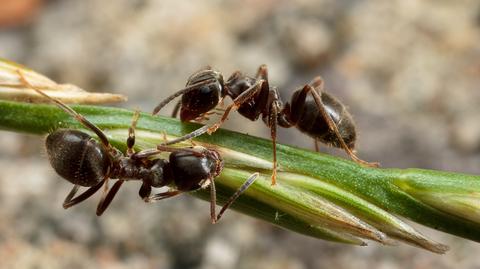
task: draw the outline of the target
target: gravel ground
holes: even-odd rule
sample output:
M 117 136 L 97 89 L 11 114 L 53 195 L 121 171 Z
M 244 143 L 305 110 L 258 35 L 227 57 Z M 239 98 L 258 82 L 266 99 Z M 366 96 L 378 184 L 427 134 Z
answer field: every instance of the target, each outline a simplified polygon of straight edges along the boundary
M 280 86 L 282 96 L 287 101 L 292 91 L 318 74 L 324 77 L 328 91 L 347 103 L 360 131 L 358 146 L 360 156 L 366 160 L 380 161 L 384 167 L 414 167 L 480 174 L 480 89 L 480 2 L 473 0 L 449 1 L 380 0 L 362 1 L 335 0 L 312 1 L 240 1 L 108 0 L 59 1 L 46 1 L 30 20 L 22 19 L 22 26 L 0 28 L 0 56 L 22 63 L 60 82 L 70 82 L 88 90 L 111 91 L 128 95 L 131 100 L 122 106 L 149 111 L 163 98 L 182 86 L 190 74 L 205 65 L 211 65 L 228 75 L 237 69 L 253 75 L 263 62 L 269 66 L 271 84 Z M 0 268 L 274 268 L 480 268 L 480 261 L 474 254 L 480 252 L 480 245 L 421 227 L 422 232 L 452 247 L 448 254 L 440 256 L 408 246 L 384 247 L 373 244 L 367 247 L 352 247 L 311 239 L 232 212 L 228 213 L 219 225 L 209 225 L 208 204 L 188 197 L 178 198 L 147 206 L 137 196 L 137 186 L 126 186 L 104 216 L 97 218 L 94 213 L 96 198 L 64 212 L 60 204 L 71 186 L 55 175 L 46 160 L 42 138 L 1 132 L 0 172 Z M 245 126 L 237 131 L 268 137 L 269 130 L 260 122 L 244 124 L 247 120 L 234 116 L 225 127 Z M 293 129 L 280 131 L 280 141 L 309 148 L 313 148 L 313 142 Z M 321 148 L 326 151 L 344 156 L 339 150 Z

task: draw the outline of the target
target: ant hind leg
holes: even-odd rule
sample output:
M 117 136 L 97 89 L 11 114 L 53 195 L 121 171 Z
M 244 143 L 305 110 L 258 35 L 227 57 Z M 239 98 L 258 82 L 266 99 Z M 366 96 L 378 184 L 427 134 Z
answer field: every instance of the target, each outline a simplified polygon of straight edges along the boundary
M 177 191 L 168 191 L 160 193 L 159 193 L 145 197 L 142 197 L 145 202 L 147 203 L 154 202 L 165 199 L 173 197 L 183 193 L 184 192 L 180 191 L 176 190 Z
M 210 206 L 210 215 L 212 224 L 213 224 L 217 223 L 218 219 L 217 215 L 216 214 L 216 192 L 215 183 L 213 178 L 210 179 L 210 183 Z
M 171 117 L 173 118 L 177 118 L 178 114 L 179 110 L 180 112 L 181 104 L 181 100 L 179 100 L 176 104 L 172 112 Z
M 316 152 L 320 152 L 320 147 L 318 139 L 314 138 L 314 142 L 315 150 Z
M 362 160 L 356 156 L 352 150 L 347 146 L 338 129 L 336 124 L 330 116 L 326 110 L 321 98 L 324 86 L 324 83 L 321 77 L 315 77 L 310 84 L 304 86 L 303 91 L 310 92 L 312 95 L 322 116 L 326 121 L 330 130 L 333 131 L 345 152 L 349 155 L 351 159 L 360 164 L 371 167 L 378 167 L 379 163 L 374 162 L 372 163 Z
M 267 116 L 269 117 L 268 124 L 270 128 L 271 134 L 272 143 L 273 157 L 273 165 L 271 179 L 271 184 L 272 186 L 276 184 L 277 169 L 278 165 L 277 158 L 277 146 L 276 148 L 277 141 L 276 143 L 277 137 L 277 130 L 278 122 L 277 120 L 280 106 L 279 105 L 276 101 L 274 101 L 271 106 L 269 115 Z
M 134 154 L 135 153 L 133 148 L 135 144 L 135 131 L 136 127 L 140 114 L 141 113 L 137 110 L 135 110 L 132 120 L 131 126 L 129 127 L 128 132 L 128 137 L 126 142 L 127 146 L 127 156 L 130 156 Z

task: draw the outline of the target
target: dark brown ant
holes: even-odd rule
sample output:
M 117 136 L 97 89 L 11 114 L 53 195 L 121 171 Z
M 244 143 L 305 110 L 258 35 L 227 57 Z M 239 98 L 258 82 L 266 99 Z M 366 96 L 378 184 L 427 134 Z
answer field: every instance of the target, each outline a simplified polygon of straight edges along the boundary
M 223 168 L 223 161 L 217 151 L 198 146 L 189 148 L 174 148 L 160 145 L 155 149 L 146 150 L 135 153 L 134 149 L 135 139 L 135 129 L 139 116 L 138 110 L 134 115 L 126 143 L 127 147 L 126 155 L 110 144 L 105 134 L 95 125 L 56 98 L 51 97 L 29 83 L 20 71 L 18 72 L 23 83 L 56 104 L 87 128 L 96 134 L 101 143 L 97 143 L 90 135 L 79 130 L 67 129 L 59 129 L 48 135 L 46 139 L 46 147 L 50 162 L 55 171 L 62 177 L 75 185 L 62 203 L 65 209 L 80 203 L 91 196 L 104 186 L 104 191 L 95 213 L 99 216 L 105 211 L 124 182 L 128 180 L 138 180 L 143 182 L 138 195 L 146 202 L 152 202 L 172 197 L 182 193 L 210 187 L 211 199 L 211 217 L 212 223 L 216 223 L 221 217 L 225 211 L 258 177 L 258 173 L 254 173 L 229 199 L 217 215 L 215 211 L 216 205 L 216 194 L 214 178 L 218 176 Z M 174 187 L 164 192 L 151 194 L 152 188 L 159 188 L 170 185 Z M 163 152 L 171 152 L 168 160 L 153 157 Z M 113 178 L 118 179 L 110 190 L 108 181 Z M 74 198 L 80 187 L 80 186 L 89 188 Z
M 344 149 L 347 154 L 356 162 L 366 166 L 378 167 L 379 163 L 369 163 L 358 158 L 354 153 L 356 134 L 354 122 L 350 114 L 342 103 L 334 97 L 323 90 L 324 84 L 321 77 L 316 77 L 308 84 L 293 93 L 291 101 L 283 105 L 276 87 L 269 86 L 267 69 L 266 65 L 261 65 L 255 77 L 249 77 L 238 71 L 233 73 L 225 82 L 222 74 L 209 67 L 203 68 L 192 75 L 188 80 L 184 89 L 180 90 L 164 100 L 153 111 L 154 116 L 167 104 L 178 96 L 182 96 L 181 100 L 176 106 L 173 113 L 174 118 L 180 108 L 180 117 L 182 121 L 201 120 L 205 118 L 228 96 L 233 99 L 233 103 L 227 106 L 220 120 L 211 126 L 205 126 L 177 139 L 170 141 L 166 145 L 196 137 L 206 132 L 210 134 L 216 131 L 227 118 L 230 112 L 237 110 L 243 116 L 253 121 L 257 120 L 261 116 L 263 121 L 271 130 L 271 136 L 273 144 L 273 161 L 272 186 L 276 181 L 277 158 L 276 153 L 276 139 L 277 125 L 286 128 L 295 127 L 315 140 L 316 149 L 318 152 L 318 142 Z M 314 98 L 307 98 L 309 93 Z

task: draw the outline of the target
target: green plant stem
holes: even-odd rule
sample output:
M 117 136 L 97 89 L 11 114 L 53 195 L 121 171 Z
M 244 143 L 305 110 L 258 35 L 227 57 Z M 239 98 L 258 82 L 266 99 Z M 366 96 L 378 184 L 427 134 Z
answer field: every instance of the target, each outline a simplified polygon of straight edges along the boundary
M 329 230 L 330 220 L 319 219 L 317 223 L 311 223 L 312 217 L 295 216 L 296 209 L 292 211 L 279 205 L 283 202 L 275 200 L 276 192 L 296 190 L 315 194 L 345 208 L 350 212 L 364 212 L 359 214 L 364 217 L 366 230 L 370 224 L 395 238 L 394 234 L 385 229 L 381 230 L 382 224 L 378 224 L 379 220 L 389 223 L 388 219 L 380 215 L 392 213 L 445 232 L 480 242 L 480 224 L 463 212 L 456 214 L 454 210 L 462 210 L 461 206 L 448 210 L 442 205 L 436 206 L 434 201 L 429 201 L 432 195 L 447 192 L 453 187 L 463 186 L 464 192 L 473 203 L 472 208 L 478 209 L 480 182 L 480 176 L 419 169 L 383 169 L 362 167 L 351 161 L 286 145 L 277 145 L 280 167 L 279 184 L 273 187 L 269 186 L 269 162 L 272 158 L 271 141 L 225 130 L 219 130 L 213 135 L 200 136 L 196 141 L 238 153 L 243 153 L 265 161 L 263 162 L 250 161 L 246 158 L 236 158 L 235 154 L 226 156 L 226 169 L 217 181 L 220 186 L 227 186 L 236 180 L 244 180 L 247 172 L 261 171 L 265 177 L 251 192 L 261 196 L 254 204 L 248 202 L 254 196 L 246 195 L 235 202 L 235 208 L 240 211 L 301 233 L 326 239 L 355 244 L 363 244 L 355 237 L 363 237 L 354 233 L 350 227 Z M 54 106 L 0 101 L 0 129 L 42 135 L 58 128 L 83 128 L 76 120 Z M 124 147 L 123 135 L 115 136 L 115 130 L 127 130 L 131 123 L 132 111 L 116 108 L 85 106 L 78 105 L 73 108 L 111 135 L 112 143 L 119 148 Z M 198 128 L 198 124 L 182 123 L 175 119 L 160 117 L 153 117 L 147 114 L 141 114 L 137 127 L 140 142 L 142 131 L 159 134 L 164 132 L 170 136 L 179 136 Z M 308 202 L 322 208 L 322 200 L 315 199 Z M 143 148 L 154 145 L 155 141 L 144 140 Z M 225 198 L 224 189 L 219 188 L 220 201 Z M 380 233 L 368 238 L 376 241 L 375 236 L 380 236 L 377 241 L 382 241 Z M 198 196 L 206 198 L 207 192 L 198 192 Z M 420 187 L 427 190 L 426 194 L 417 191 Z M 304 176 L 296 181 L 292 175 Z M 372 212 L 385 212 L 378 215 L 374 213 L 368 214 L 368 209 Z M 336 194 L 344 192 L 352 196 Z M 432 194 L 427 191 L 431 189 L 436 191 Z M 280 209 L 290 212 L 285 214 Z M 298 209 L 299 215 L 304 211 Z M 344 228 L 351 232 L 346 234 Z M 304 212 L 310 212 L 308 207 Z

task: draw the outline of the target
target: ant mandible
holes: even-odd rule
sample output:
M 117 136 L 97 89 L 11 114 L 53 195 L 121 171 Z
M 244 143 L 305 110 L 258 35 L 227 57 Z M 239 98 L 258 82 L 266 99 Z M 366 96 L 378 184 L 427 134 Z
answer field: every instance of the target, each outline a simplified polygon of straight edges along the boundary
M 218 176 L 223 168 L 223 160 L 217 151 L 198 146 L 189 148 L 174 148 L 160 145 L 155 149 L 150 149 L 138 152 L 134 151 L 136 123 L 139 117 L 139 111 L 135 112 L 128 134 L 126 155 L 111 145 L 107 137 L 98 127 L 58 99 L 51 97 L 28 82 L 20 71 L 18 71 L 22 83 L 34 90 L 54 103 L 77 120 L 85 127 L 96 134 L 101 143 L 97 143 L 90 135 L 79 130 L 67 129 L 59 129 L 49 134 L 46 139 L 46 148 L 50 163 L 54 169 L 61 177 L 75 185 L 65 199 L 63 206 L 66 209 L 87 199 L 104 186 L 104 191 L 97 208 L 96 214 L 99 216 L 103 214 L 124 182 L 130 180 L 138 180 L 143 182 L 138 195 L 146 202 L 152 202 L 172 197 L 182 193 L 210 187 L 211 198 L 210 202 L 212 223 L 216 223 L 221 217 L 225 211 L 258 177 L 258 173 L 252 174 L 245 182 L 229 199 L 216 215 L 216 194 L 214 178 Z M 170 185 L 174 186 L 165 192 L 151 194 L 153 188 L 159 188 Z M 153 157 L 162 152 L 171 152 L 168 160 Z M 110 190 L 108 181 L 113 178 L 118 179 Z M 89 188 L 74 198 L 80 187 L 80 186 Z
M 291 101 L 283 105 L 277 87 L 269 86 L 267 65 L 260 65 L 255 77 L 249 77 L 236 70 L 225 82 L 222 74 L 210 67 L 206 67 L 198 71 L 189 77 L 185 88 L 173 94 L 156 106 L 152 113 L 153 115 L 158 114 L 163 107 L 179 95 L 183 97 L 177 104 L 173 113 L 174 118 L 180 108 L 180 119 L 185 122 L 197 119 L 203 120 L 228 96 L 233 99 L 233 103 L 227 106 L 221 118 L 214 124 L 210 126 L 204 126 L 186 135 L 166 143 L 165 145 L 176 143 L 199 136 L 205 133 L 213 134 L 226 120 L 230 112 L 238 110 L 241 115 L 253 121 L 257 120 L 261 116 L 263 121 L 271 130 L 271 135 L 273 146 L 273 158 L 272 185 L 276 183 L 277 164 L 276 147 L 277 125 L 286 128 L 295 127 L 315 140 L 316 149 L 318 152 L 318 141 L 345 150 L 352 160 L 360 164 L 371 167 L 378 167 L 379 163 L 369 163 L 358 158 L 354 153 L 356 137 L 355 125 L 351 115 L 340 101 L 324 91 L 324 84 L 321 77 L 314 78 L 310 83 L 295 91 L 292 96 Z M 307 98 L 310 93 L 314 100 Z

